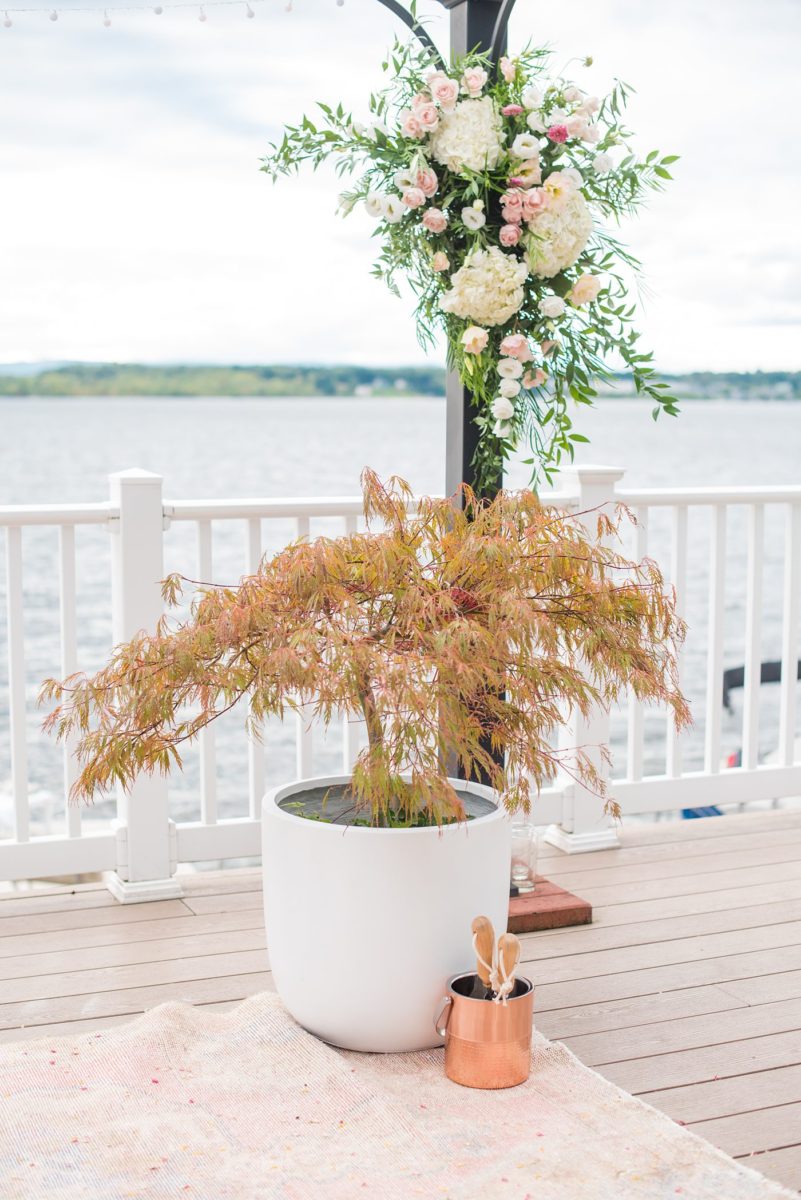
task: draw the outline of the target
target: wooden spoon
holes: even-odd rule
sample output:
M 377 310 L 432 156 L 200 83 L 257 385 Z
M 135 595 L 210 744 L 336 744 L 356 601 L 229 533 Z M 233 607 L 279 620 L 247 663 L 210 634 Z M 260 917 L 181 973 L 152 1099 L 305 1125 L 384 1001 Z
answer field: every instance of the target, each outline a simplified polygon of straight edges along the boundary
M 495 937 L 493 925 L 487 917 L 479 916 L 474 919 L 471 926 L 475 941 L 477 956 L 476 972 L 478 979 L 474 986 L 473 997 L 491 999 L 494 994 L 491 986 L 490 971 L 484 964 L 492 965 L 495 946 Z
M 514 979 L 521 953 L 521 944 L 517 936 L 511 933 L 503 933 L 498 940 L 498 954 L 499 968 L 502 980 L 506 979 L 511 980 L 514 986 Z M 513 985 L 509 994 L 512 995 Z

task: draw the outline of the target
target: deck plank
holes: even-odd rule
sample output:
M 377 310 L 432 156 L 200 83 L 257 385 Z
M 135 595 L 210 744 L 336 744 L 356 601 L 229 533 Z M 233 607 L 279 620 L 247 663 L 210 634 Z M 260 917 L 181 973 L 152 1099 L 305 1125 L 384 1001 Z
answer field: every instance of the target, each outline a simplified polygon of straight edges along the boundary
M 587 1064 L 759 1170 L 793 1188 L 801 1183 L 801 811 L 781 811 L 690 822 L 668 822 L 622 831 L 620 849 L 572 857 L 543 846 L 541 872 L 596 904 L 593 926 L 523 935 L 525 971 L 536 982 L 535 1025 L 547 1036 L 562 1040 Z M 57 885 L 0 895 L 0 1041 L 111 1029 L 159 1003 L 181 1000 L 221 1013 L 252 993 L 273 988 L 263 926 L 260 870 L 251 868 L 181 874 L 182 900 L 118 906 L 98 884 Z

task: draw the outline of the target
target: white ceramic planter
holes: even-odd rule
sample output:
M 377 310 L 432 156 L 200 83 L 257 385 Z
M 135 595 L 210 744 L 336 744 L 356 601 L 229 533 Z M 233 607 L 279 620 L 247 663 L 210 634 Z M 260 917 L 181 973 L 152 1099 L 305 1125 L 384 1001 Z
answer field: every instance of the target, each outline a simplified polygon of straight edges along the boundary
M 302 818 L 278 807 L 278 802 L 309 788 L 347 783 L 346 776 L 296 782 L 268 793 L 263 804 L 263 864 L 265 913 L 270 964 L 279 996 L 297 1021 L 314 1034 L 336 1045 L 360 1051 L 408 1051 L 442 1044 L 432 1022 L 448 976 L 469 968 L 473 958 L 470 928 L 474 916 L 488 915 L 498 933 L 506 930 L 510 863 L 510 821 L 502 809 L 455 826 L 398 830 L 347 827 Z M 454 780 L 455 785 L 495 802 L 489 788 Z

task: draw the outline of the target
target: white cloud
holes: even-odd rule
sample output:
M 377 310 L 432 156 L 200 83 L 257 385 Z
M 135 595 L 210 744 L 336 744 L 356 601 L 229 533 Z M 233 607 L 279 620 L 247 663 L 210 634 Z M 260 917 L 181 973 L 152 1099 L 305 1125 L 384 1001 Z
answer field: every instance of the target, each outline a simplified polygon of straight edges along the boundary
M 248 21 L 243 6 L 210 9 L 202 25 L 193 10 L 115 14 L 107 31 L 98 16 L 74 14 L 51 24 L 42 14 L 20 15 L 0 39 L 0 110 L 4 139 L 0 171 L 0 359 L 286 360 L 420 362 L 408 305 L 391 298 L 369 274 L 374 248 L 368 220 L 357 213 L 344 222 L 334 214 L 341 183 L 328 169 L 273 186 L 256 167 L 271 138 L 317 99 L 339 99 L 363 114 L 370 89 L 380 84 L 380 55 L 398 27 L 391 15 L 371 0 L 351 0 L 340 10 L 327 0 L 295 0 L 296 12 L 285 14 L 279 0 L 265 0 Z M 799 9 L 794 0 L 740 0 L 722 7 L 681 0 L 661 9 L 627 0 L 576 0 L 568 7 L 519 0 L 510 28 L 513 45 L 533 36 L 554 46 L 556 64 L 592 52 L 597 64 L 579 80 L 601 92 L 616 73 L 639 88 L 630 111 L 640 146 L 681 153 L 674 186 L 623 234 L 646 262 L 650 296 L 645 309 L 645 334 L 665 369 L 797 367 L 795 326 L 799 321 L 799 165 L 790 148 L 799 101 L 796 62 Z M 427 7 L 442 43 L 448 19 L 432 0 Z

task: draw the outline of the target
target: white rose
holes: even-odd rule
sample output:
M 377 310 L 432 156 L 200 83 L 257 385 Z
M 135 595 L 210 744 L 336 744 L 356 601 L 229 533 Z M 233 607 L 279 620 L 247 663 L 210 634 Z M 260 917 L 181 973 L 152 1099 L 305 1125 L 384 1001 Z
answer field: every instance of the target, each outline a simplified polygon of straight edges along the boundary
M 499 359 L 497 367 L 498 374 L 505 379 L 517 379 L 523 374 L 523 365 L 519 360 L 509 357 Z
M 486 218 L 483 212 L 473 207 L 466 207 L 461 210 L 461 219 L 466 228 L 472 231 L 476 231 L 483 227 L 486 223 Z
M 543 316 L 552 319 L 559 317 L 564 313 L 566 307 L 565 302 L 561 297 L 554 295 L 544 297 L 539 303 L 538 308 Z
M 610 171 L 613 167 L 613 161 L 610 155 L 606 153 L 600 153 L 592 161 L 592 167 L 595 173 L 600 174 L 604 174 Z
M 581 188 L 584 181 L 580 172 L 575 168 L 570 167 L 562 171 L 561 174 L 572 182 L 576 188 Z
M 598 98 L 594 96 L 591 96 L 584 99 L 581 106 L 581 110 L 588 114 L 594 114 L 600 109 L 600 102 Z
M 512 156 L 524 160 L 532 159 L 539 154 L 539 140 L 530 134 L 520 133 L 514 140 L 510 148 Z
M 370 191 L 364 201 L 365 208 L 370 216 L 377 219 L 384 215 L 384 198 L 379 192 Z
M 459 102 L 451 112 L 441 112 L 438 126 L 431 135 L 430 148 L 433 158 L 456 174 L 461 173 L 465 167 L 472 171 L 494 169 L 500 160 L 505 139 L 501 115 L 497 106 L 489 95 L 479 99 L 469 99 Z
M 533 132 L 541 134 L 545 132 L 548 127 L 539 111 L 533 111 L 526 117 L 526 122 L 528 126 Z
M 501 395 L 494 399 L 492 403 L 492 412 L 497 421 L 507 421 L 514 417 L 514 406 L 509 399 Z
M 570 103 L 574 103 L 582 98 L 582 92 L 575 86 L 572 85 L 564 90 L 563 95 L 566 102 Z
M 541 93 L 536 87 L 530 86 L 522 93 L 521 102 L 524 108 L 529 109 L 536 109 L 541 106 L 543 98 Z
M 597 125 L 589 125 L 587 129 L 581 134 L 581 140 L 590 144 L 596 144 L 600 139 L 600 132 Z
M 503 378 L 500 383 L 499 388 L 501 396 L 512 399 L 520 393 L 520 384 L 517 380 Z
M 408 210 L 401 198 L 393 196 L 387 196 L 382 199 L 382 214 L 385 220 L 390 223 L 398 223 L 401 221 Z

